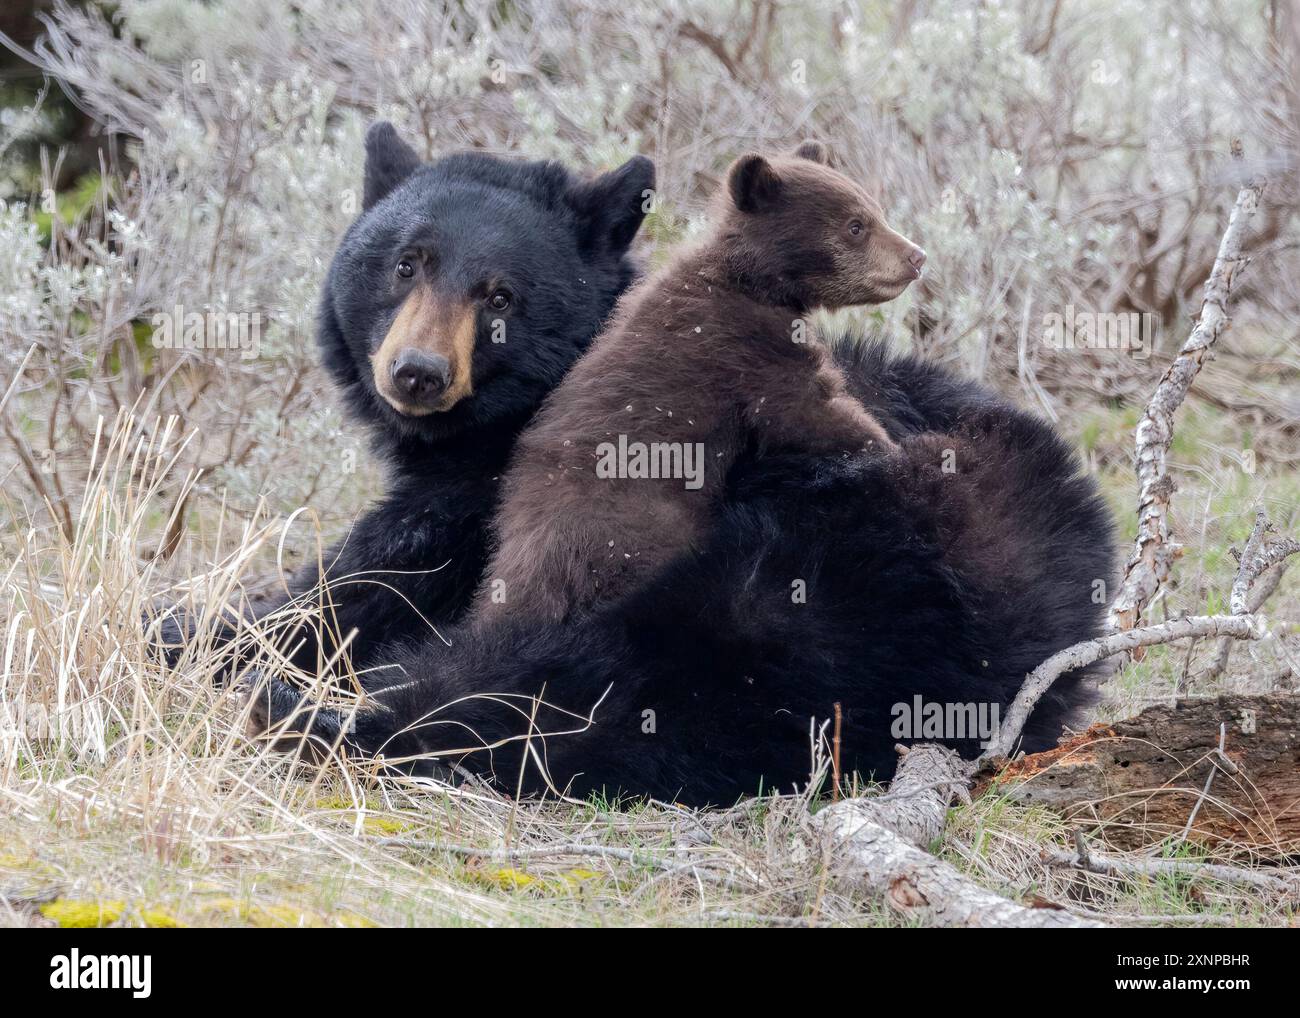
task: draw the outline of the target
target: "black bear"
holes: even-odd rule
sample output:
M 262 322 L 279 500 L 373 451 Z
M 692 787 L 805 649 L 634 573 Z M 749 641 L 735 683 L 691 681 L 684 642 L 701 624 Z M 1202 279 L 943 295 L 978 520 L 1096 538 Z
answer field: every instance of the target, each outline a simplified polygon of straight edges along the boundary
M 920 275 L 924 252 L 888 227 L 878 204 L 850 179 L 827 165 L 825 147 L 810 141 L 788 158 L 748 155 L 734 162 L 715 208 L 711 231 L 623 298 L 611 323 L 562 381 L 515 446 L 493 528 L 497 539 L 474 619 L 519 612 L 560 623 L 619 597 L 704 541 L 730 469 L 753 438 L 765 448 L 814 455 L 874 450 L 883 455 L 897 448 L 875 419 L 845 391 L 844 376 L 821 344 L 804 342 L 801 328 L 809 311 L 892 300 Z M 615 440 L 634 453 L 619 460 Z
M 915 359 L 889 357 L 878 344 L 845 340 L 831 345 L 851 392 L 901 447 L 900 455 L 816 456 L 753 445 L 737 459 L 707 536 L 645 585 L 569 626 L 509 616 L 481 629 L 457 628 L 451 648 L 424 638 L 422 626 L 357 612 L 353 624 L 374 627 L 366 689 L 356 709 L 322 708 L 273 675 L 259 677 L 250 723 L 372 755 L 416 773 L 439 773 L 450 763 L 499 780 L 510 791 L 628 792 L 709 804 L 807 780 L 812 728 L 842 704 L 844 766 L 883 777 L 892 772 L 894 743 L 933 736 L 908 721 L 924 705 L 1005 708 L 1029 669 L 1063 646 L 1097 634 L 1103 610 L 1097 587 L 1112 576 L 1112 541 L 1107 514 L 1094 488 L 1051 428 L 980 388 Z M 366 300 L 441 269 L 443 245 L 455 250 L 466 229 L 493 230 L 491 202 L 440 221 L 429 253 L 406 251 L 410 237 L 392 224 L 419 220 L 412 194 L 402 185 L 364 214 L 340 249 L 328 285 L 358 295 L 353 316 L 323 323 L 328 360 L 352 393 L 353 408 L 389 431 L 389 442 L 405 450 L 384 518 L 357 525 L 371 560 L 355 559 L 354 571 L 391 568 L 372 548 L 409 541 L 429 548 L 452 504 L 422 516 L 437 483 L 494 488 L 500 461 L 476 457 L 472 431 L 439 434 L 441 409 L 417 419 L 397 407 L 457 383 L 452 360 L 414 363 L 416 378 L 401 379 L 397 355 L 389 359 L 389 377 L 410 394 L 391 403 L 366 382 L 373 358 L 398 319 L 396 299 Z M 1037 710 L 1024 736 L 1027 749 L 1051 744 L 1071 710 L 1086 700 L 1084 676 L 1065 676 Z M 385 154 L 400 176 L 416 173 L 414 158 L 389 136 L 371 151 L 366 176 L 388 177 L 375 154 Z M 534 293 L 563 283 L 550 259 L 541 260 L 534 278 L 512 282 Z M 467 598 L 483 553 L 482 515 L 472 520 L 474 558 L 457 590 Z M 501 358 L 484 374 L 506 388 L 518 362 Z M 618 240 L 629 239 L 640 216 L 620 206 Z M 546 385 L 525 386 L 537 401 L 575 359 L 584 339 Z M 945 738 L 972 756 L 984 734 Z M 409 315 L 431 323 L 448 321 L 422 304 Z M 574 214 L 567 201 L 549 213 L 567 224 Z M 551 229 L 543 204 L 536 213 L 539 234 Z M 492 347 L 477 342 L 472 374 Z M 530 250 L 535 238 L 518 233 L 514 246 Z M 399 634 L 401 645 L 372 649 Z M 365 257 L 354 249 L 373 236 Z
M 345 234 L 328 273 L 318 314 L 318 340 L 325 366 L 341 389 L 353 415 L 368 425 L 374 449 L 387 465 L 388 491 L 324 557 L 326 585 L 312 565 L 291 580 L 290 594 L 248 606 L 298 668 L 313 674 L 337 654 L 339 639 L 356 630 L 347 652 L 356 669 L 372 663 L 385 643 L 432 634 L 432 626 L 455 619 L 469 603 L 486 559 L 486 526 L 498 498 L 498 481 L 519 431 L 596 334 L 637 271 L 628 254 L 654 184 L 653 164 L 642 156 L 593 179 L 581 179 L 556 162 L 516 161 L 473 152 L 450 155 L 425 166 L 388 123 L 378 123 L 367 132 L 363 211 Z M 194 618 L 175 608 L 161 618 L 160 643 L 174 663 L 194 637 Z M 217 619 L 208 639 L 225 644 L 241 632 L 236 618 Z M 233 648 L 231 667 L 257 649 L 249 643 Z M 325 607 L 316 607 L 322 586 L 327 590 Z M 280 612 L 289 603 L 306 611 Z

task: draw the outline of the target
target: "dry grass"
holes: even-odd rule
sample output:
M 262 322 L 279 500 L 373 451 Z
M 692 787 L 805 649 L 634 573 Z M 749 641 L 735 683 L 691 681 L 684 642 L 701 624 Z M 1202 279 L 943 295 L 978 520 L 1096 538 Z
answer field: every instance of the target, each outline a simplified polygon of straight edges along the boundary
M 800 836 L 811 803 L 799 796 L 763 797 L 726 811 L 692 812 L 664 803 L 517 802 L 485 789 L 379 777 L 357 766 L 313 773 L 242 738 L 242 706 L 211 683 L 216 656 L 197 650 L 170 671 L 149 656 L 140 619 L 149 600 L 159 595 L 209 606 L 239 599 L 283 554 L 282 525 L 207 514 L 214 531 L 186 539 L 176 561 L 208 560 L 208 568 L 177 580 L 175 565 L 151 556 L 193 476 L 172 476 L 189 438 L 175 420 L 141 423 L 124 413 L 96 435 L 71 541 L 41 512 L 19 518 L 3 536 L 3 726 L 0 731 L 0 888 L 4 922 L 14 925 L 572 925 L 699 924 L 890 925 L 896 921 L 877 904 L 838 894 Z M 1038 858 L 1041 845 L 1067 845 L 1069 834 L 1052 815 L 987 796 L 955 812 L 941 853 L 984 883 L 1007 893 L 1064 902 L 1124 921 L 1198 925 L 1288 923 L 1296 904 L 1210 882 L 1171 878 L 1125 881 L 1050 869 Z M 1170 610 L 1223 596 L 1228 574 L 1219 560 L 1249 514 L 1251 501 L 1224 472 L 1192 471 L 1182 505 L 1209 507 L 1181 522 L 1191 548 Z M 1104 711 L 1127 712 L 1197 673 L 1182 647 L 1155 654 L 1118 679 Z M 1121 469 L 1126 419 L 1107 417 L 1083 444 L 1120 508 L 1132 490 Z M 1296 619 L 1297 596 L 1283 588 L 1270 612 L 1284 635 L 1255 653 L 1268 655 L 1268 668 L 1295 660 L 1285 623 Z M 1274 509 L 1299 491 L 1294 471 L 1269 469 Z M 1225 428 L 1225 417 L 1191 410 L 1187 429 Z M 1236 664 L 1208 693 L 1261 664 L 1239 651 Z M 1223 442 L 1237 442 L 1229 421 Z
M 894 220 L 934 255 L 923 291 L 854 317 L 1054 418 L 1101 480 L 1124 531 L 1133 532 L 1132 431 L 1142 402 L 1181 340 L 1235 189 L 1225 164 L 1234 138 L 1272 179 L 1229 332 L 1179 415 L 1173 526 L 1188 552 L 1154 615 L 1221 611 L 1233 570 L 1228 547 L 1243 542 L 1260 499 L 1278 526 L 1300 536 L 1295 214 L 1293 49 L 1253 0 L 1065 5 L 827 4 L 738 4 L 458 3 L 441 12 L 418 0 L 377 5 L 225 0 L 214 3 L 59 5 L 34 61 L 123 143 L 79 180 L 68 179 L 57 152 L 26 168 L 0 158 L 0 385 L 15 382 L 0 419 L 0 916 L 9 924 L 894 924 L 876 903 L 840 896 L 798 840 L 809 802 L 768 797 L 725 812 L 691 813 L 666 804 L 516 803 L 486 791 L 381 779 L 356 769 L 311 775 L 242 738 L 240 706 L 210 682 L 218 658 L 198 646 L 170 671 L 148 655 L 139 618 L 154 598 L 211 608 L 255 595 L 341 534 L 378 486 L 359 434 L 339 414 L 309 338 L 326 259 L 354 211 L 364 125 L 389 116 L 430 155 L 469 146 L 609 169 L 637 151 L 656 158 L 659 195 L 643 232 L 646 255 L 661 257 L 698 227 L 696 214 L 729 160 L 749 147 L 783 149 L 801 135 L 830 138 L 846 168 L 878 184 Z M 1067 839 L 1051 816 L 988 797 L 955 811 L 941 852 L 991 888 L 1069 902 L 1130 922 L 1275 924 L 1296 906 L 1216 885 L 1172 880 L 1128 883 L 1046 869 L 1037 848 Z M 1216 646 L 1158 648 L 1110 683 L 1100 717 L 1123 716 L 1176 694 L 1294 687 L 1300 668 L 1300 566 L 1267 606 L 1276 637 L 1235 651 L 1226 672 L 1210 676 Z M 1070 304 L 1087 311 L 1158 310 L 1164 325 L 1152 359 L 1059 354 L 1029 339 L 1031 323 Z M 257 359 L 157 350 L 149 340 L 154 313 L 178 307 L 261 315 L 265 350 Z M 40 97 L 0 134 L 0 157 L 40 119 Z
M 233 598 L 268 534 L 252 525 L 215 536 L 222 553 L 211 569 L 181 585 L 165 582 L 155 561 L 137 553 L 172 522 L 158 512 L 158 503 L 176 504 L 164 481 L 186 442 L 174 420 L 143 427 L 125 414 L 98 439 L 72 541 L 57 527 L 33 525 L 4 537 L 17 551 L 3 577 L 5 725 L 0 733 L 0 792 L 8 806 L 0 823 L 0 882 L 9 923 L 314 925 L 533 924 L 748 921 L 750 913 L 818 922 L 863 921 L 860 906 L 823 894 L 815 867 L 793 862 L 795 828 L 808 803 L 792 798 L 754 802 L 731 812 L 696 815 L 670 805 L 579 803 L 519 804 L 489 791 L 377 778 L 355 768 L 310 774 L 241 737 L 241 705 L 209 681 L 217 656 L 195 653 L 169 671 L 150 656 L 140 620 L 151 594 L 193 595 L 196 603 L 215 604 Z

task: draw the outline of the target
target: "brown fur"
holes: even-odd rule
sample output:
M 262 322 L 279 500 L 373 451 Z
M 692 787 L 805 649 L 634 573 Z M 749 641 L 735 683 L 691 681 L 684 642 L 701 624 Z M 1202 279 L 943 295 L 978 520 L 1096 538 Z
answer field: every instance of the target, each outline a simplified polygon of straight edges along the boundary
M 770 160 L 748 155 L 733 165 L 711 236 L 625 297 L 610 325 L 554 392 L 517 445 L 497 521 L 498 548 L 476 607 L 479 617 L 497 606 L 559 621 L 623 593 L 702 539 L 729 467 L 748 442 L 824 455 L 870 449 L 885 454 L 896 448 L 875 419 L 845 391 L 844 379 L 801 318 L 808 309 L 890 300 L 920 273 L 907 261 L 924 255 L 884 224 L 881 208 L 852 181 L 825 165 L 825 149 L 804 145 L 796 157 Z M 617 443 L 621 434 L 629 442 L 703 444 L 703 485 L 690 491 L 682 478 L 599 477 L 596 470 L 601 443 Z M 857 236 L 847 228 L 856 219 L 864 228 Z M 808 330 L 808 342 L 794 341 L 800 328 Z
M 473 392 L 471 372 L 476 333 L 476 317 L 474 307 L 467 302 L 448 299 L 437 293 L 429 283 L 422 283 L 414 288 L 404 302 L 379 348 L 370 356 L 375 385 L 381 396 L 400 412 L 416 416 L 446 411 Z M 392 363 L 404 349 L 413 349 L 446 357 L 450 366 L 450 382 L 436 405 L 423 406 L 407 403 L 392 383 Z

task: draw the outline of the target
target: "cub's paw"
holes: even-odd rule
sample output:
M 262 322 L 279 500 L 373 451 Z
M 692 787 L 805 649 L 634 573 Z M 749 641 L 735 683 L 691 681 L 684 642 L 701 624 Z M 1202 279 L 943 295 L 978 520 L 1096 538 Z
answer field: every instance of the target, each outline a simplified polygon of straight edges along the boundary
M 343 741 L 344 727 L 339 712 L 311 701 L 295 687 L 282 680 L 254 671 L 240 681 L 239 689 L 247 708 L 246 734 L 252 739 L 269 742 L 271 748 L 278 752 L 297 753 L 314 762 L 324 762 Z

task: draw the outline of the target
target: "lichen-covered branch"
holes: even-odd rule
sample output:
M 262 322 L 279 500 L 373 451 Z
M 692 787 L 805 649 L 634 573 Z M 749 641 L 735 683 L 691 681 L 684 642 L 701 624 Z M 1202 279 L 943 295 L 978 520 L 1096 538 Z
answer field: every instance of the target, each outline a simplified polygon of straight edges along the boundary
M 1239 567 L 1233 584 L 1231 598 L 1232 615 L 1188 617 L 1137 629 L 1126 629 L 1068 647 L 1049 658 L 1031 672 L 1002 719 L 998 732 L 981 757 L 981 761 L 989 761 L 1011 753 L 1034 706 L 1056 679 L 1067 672 L 1137 648 L 1162 644 L 1189 637 L 1259 640 L 1267 633 L 1263 617 L 1247 612 L 1251 588 L 1259 578 L 1290 555 L 1300 552 L 1300 543 L 1287 538 L 1269 540 L 1268 535 L 1274 530 L 1261 510 L 1245 550 L 1239 556 Z
M 832 876 L 840 883 L 881 898 L 895 911 L 935 926 L 1043 928 L 1097 927 L 1104 924 L 1077 917 L 1061 909 L 1026 907 L 979 886 L 950 865 L 930 854 L 926 848 L 942 834 L 947 808 L 954 794 L 965 794 L 972 766 L 941 746 L 915 746 L 903 756 L 889 793 L 879 799 L 856 797 L 828 806 L 810 820 Z
M 1280 585 L 1281 581 L 1287 570 L 1288 563 L 1283 561 L 1264 573 L 1260 582 L 1251 589 L 1247 602 L 1247 613 L 1259 612 Z M 1201 676 L 1202 681 L 1212 681 L 1225 672 L 1228 666 L 1232 649 L 1237 644 L 1230 638 L 1224 638 L 1220 642 L 1215 658 L 1211 664 Z
M 1194 616 L 1145 627 L 1118 632 L 1068 647 L 1049 658 L 1031 672 L 1003 718 L 997 733 L 980 759 L 990 760 L 1009 755 L 1019 738 L 1024 726 L 1037 702 L 1057 678 L 1066 672 L 1086 666 L 1116 654 L 1191 637 L 1228 637 L 1236 639 L 1260 639 L 1266 632 L 1262 618 L 1252 615 L 1236 616 Z
M 1239 557 L 1239 570 L 1231 591 L 1230 600 L 1230 609 L 1234 615 L 1243 615 L 1250 611 L 1247 595 L 1255 580 L 1272 567 L 1280 564 L 1285 558 L 1300 551 L 1300 542 L 1288 538 L 1270 539 L 1269 534 L 1274 530 L 1261 509 L 1257 513 L 1253 530 L 1244 550 Z
M 1248 262 L 1241 249 L 1246 223 L 1256 210 L 1266 182 L 1258 178 L 1239 191 L 1206 287 L 1199 318 L 1184 346 L 1158 384 L 1135 431 L 1136 471 L 1139 484 L 1138 533 L 1119 590 L 1109 612 L 1109 627 L 1115 632 L 1134 628 L 1144 610 L 1167 578 L 1181 548 L 1171 536 L 1167 515 L 1174 484 L 1167 468 L 1167 455 L 1174 435 L 1173 416 L 1184 400 L 1206 356 L 1229 323 L 1227 304 L 1237 272 Z
M 1141 877 L 1179 876 L 1188 879 L 1206 879 L 1290 897 L 1300 896 L 1300 875 L 1292 871 L 1248 869 L 1243 867 L 1136 855 L 1122 856 L 1085 851 L 1081 853 L 1048 847 L 1040 853 L 1041 860 L 1050 866 L 1074 868 L 1101 875 L 1124 878 Z

